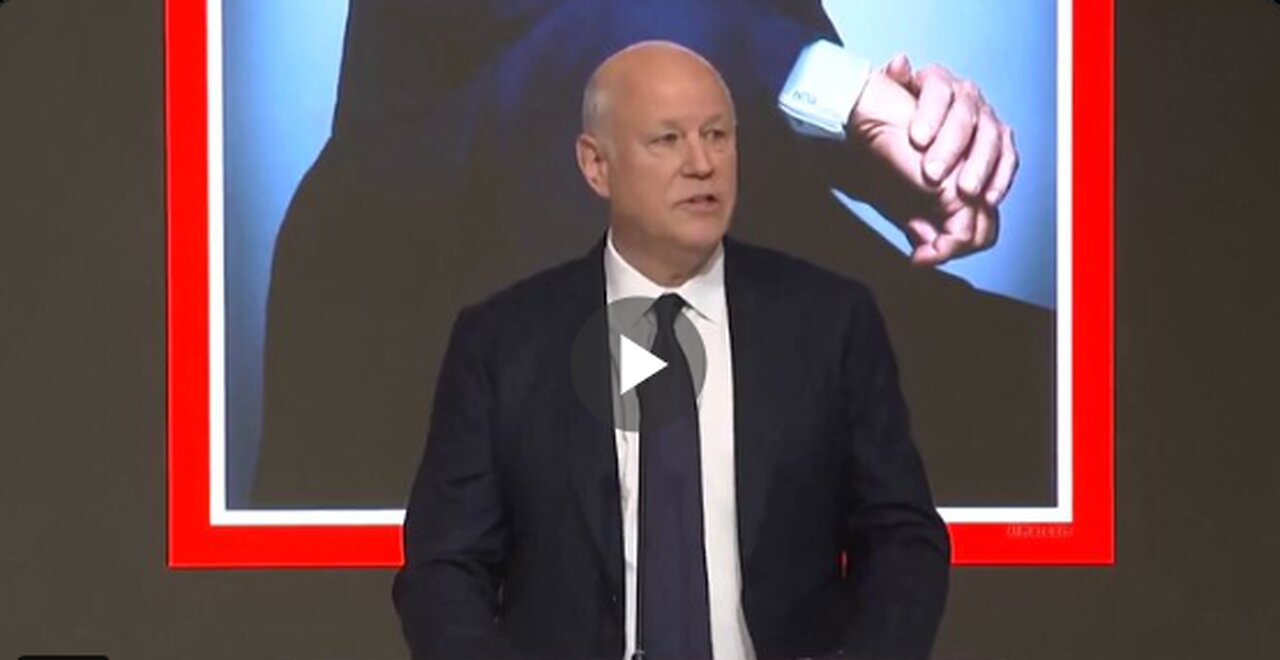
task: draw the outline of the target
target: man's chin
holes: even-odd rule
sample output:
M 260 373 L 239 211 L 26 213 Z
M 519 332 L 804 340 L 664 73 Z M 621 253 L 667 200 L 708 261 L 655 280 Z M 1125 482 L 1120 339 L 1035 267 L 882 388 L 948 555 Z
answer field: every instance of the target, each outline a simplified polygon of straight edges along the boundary
M 683 251 L 695 254 L 706 254 L 714 250 L 720 243 L 728 229 L 727 223 L 722 220 L 717 219 L 708 221 L 701 225 L 686 227 L 677 238 L 677 243 Z
M 692 246 L 713 246 L 721 240 L 729 228 L 729 219 L 722 213 L 711 214 L 707 213 L 681 213 L 677 226 L 678 237 L 682 243 Z

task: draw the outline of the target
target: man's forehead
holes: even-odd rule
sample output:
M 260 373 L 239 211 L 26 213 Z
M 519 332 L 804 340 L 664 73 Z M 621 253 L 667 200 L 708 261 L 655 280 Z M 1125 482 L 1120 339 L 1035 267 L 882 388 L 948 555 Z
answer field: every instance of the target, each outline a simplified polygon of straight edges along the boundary
M 715 112 L 688 112 L 676 115 L 664 115 L 656 116 L 651 119 L 652 123 L 666 127 L 679 128 L 689 126 L 702 126 L 731 123 L 733 119 L 732 113 L 728 111 L 717 111 Z
M 734 116 L 733 103 L 726 85 L 712 65 L 699 55 L 683 47 L 665 42 L 648 42 L 630 47 L 613 55 L 602 64 L 593 75 L 584 98 L 584 125 L 589 128 L 598 121 L 612 123 L 620 120 L 624 124 L 650 126 L 662 124 L 687 126 L 725 120 Z
M 712 88 L 724 88 L 719 73 L 705 58 L 695 52 L 677 44 L 666 42 L 643 42 L 617 52 L 601 64 L 594 76 L 602 86 L 629 88 L 633 90 L 660 90 L 673 86 L 697 86 L 706 85 Z
M 681 77 L 643 78 L 638 76 L 626 82 L 620 97 L 619 109 L 637 110 L 673 118 L 697 115 L 704 117 L 711 115 L 731 115 L 733 111 L 732 102 L 725 89 L 714 75 L 690 76 Z

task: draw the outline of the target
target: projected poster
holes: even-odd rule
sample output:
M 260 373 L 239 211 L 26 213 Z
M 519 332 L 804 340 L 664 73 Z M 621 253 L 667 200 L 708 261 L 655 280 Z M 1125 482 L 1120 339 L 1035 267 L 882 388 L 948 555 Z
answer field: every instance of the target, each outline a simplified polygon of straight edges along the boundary
M 528 274 L 586 253 L 604 234 L 606 210 L 580 179 L 572 154 L 585 78 L 605 55 L 635 40 L 666 37 L 703 52 L 725 75 L 738 108 L 742 192 L 731 233 L 740 239 L 785 251 L 866 283 L 878 298 L 894 344 L 913 429 L 960 564 L 1109 563 L 1113 554 L 1111 221 L 1111 8 L 1109 0 L 1030 0 L 786 3 L 643 3 L 478 3 L 246 0 L 168 0 L 166 21 L 169 225 L 170 564 L 178 567 L 399 565 L 399 522 L 425 438 L 440 360 L 456 312 Z M 834 40 L 878 65 L 903 52 L 918 66 L 935 62 L 972 81 L 1015 134 L 1020 168 L 1000 211 L 1000 236 L 992 248 L 936 268 L 911 266 L 909 239 L 895 221 L 862 198 L 870 177 L 822 155 L 833 147 L 796 134 L 777 109 L 782 53 L 800 35 Z

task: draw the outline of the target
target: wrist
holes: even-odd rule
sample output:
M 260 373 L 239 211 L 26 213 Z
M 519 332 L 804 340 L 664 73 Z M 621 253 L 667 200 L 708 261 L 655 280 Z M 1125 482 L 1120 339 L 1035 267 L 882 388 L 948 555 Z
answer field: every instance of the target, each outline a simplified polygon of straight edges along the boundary
M 883 72 L 875 70 L 869 74 L 864 88 L 850 111 L 847 120 L 847 134 L 850 140 L 867 140 L 876 136 L 884 127 L 893 126 L 904 127 L 908 125 L 915 111 L 917 101 L 909 92 Z

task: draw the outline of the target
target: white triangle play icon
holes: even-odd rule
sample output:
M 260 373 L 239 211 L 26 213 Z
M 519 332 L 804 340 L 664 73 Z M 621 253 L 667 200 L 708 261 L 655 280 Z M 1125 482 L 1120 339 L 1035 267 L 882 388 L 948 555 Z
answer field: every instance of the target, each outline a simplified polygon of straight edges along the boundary
M 624 335 L 620 335 L 619 376 L 620 395 L 623 395 L 667 366 L 666 362 L 657 357 L 628 338 Z

